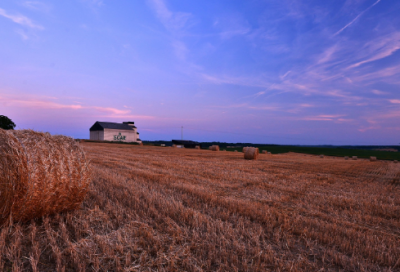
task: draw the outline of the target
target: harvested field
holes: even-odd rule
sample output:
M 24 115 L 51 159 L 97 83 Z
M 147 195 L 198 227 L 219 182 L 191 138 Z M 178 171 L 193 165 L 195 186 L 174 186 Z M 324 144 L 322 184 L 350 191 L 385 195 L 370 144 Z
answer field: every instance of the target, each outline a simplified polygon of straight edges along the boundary
M 389 161 L 348 160 L 328 156 L 322 160 L 317 156 L 288 153 L 276 155 L 260 156 L 258 160 L 244 160 L 241 153 L 110 144 L 82 143 L 92 163 L 94 179 L 81 210 L 43 218 L 29 223 L 3 227 L 0 232 L 0 271 L 114 271 L 344 271 L 400 271 L 400 165 Z

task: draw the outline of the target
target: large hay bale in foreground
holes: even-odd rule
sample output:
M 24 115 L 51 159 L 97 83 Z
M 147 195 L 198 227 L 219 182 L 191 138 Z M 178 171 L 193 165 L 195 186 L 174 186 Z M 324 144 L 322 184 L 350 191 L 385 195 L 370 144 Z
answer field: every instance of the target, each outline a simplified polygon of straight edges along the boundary
M 7 131 L 0 129 L 0 224 L 4 223 L 11 218 L 15 221 L 27 221 L 31 219 L 64 211 L 77 209 L 86 195 L 91 178 L 88 162 L 82 149 L 72 138 L 64 136 L 52 136 L 48 133 L 42 133 L 29 130 Z
M 244 155 L 244 159 L 250 160 L 254 160 L 258 158 L 259 153 L 259 149 L 257 148 L 251 147 L 247 147 L 245 152 Z

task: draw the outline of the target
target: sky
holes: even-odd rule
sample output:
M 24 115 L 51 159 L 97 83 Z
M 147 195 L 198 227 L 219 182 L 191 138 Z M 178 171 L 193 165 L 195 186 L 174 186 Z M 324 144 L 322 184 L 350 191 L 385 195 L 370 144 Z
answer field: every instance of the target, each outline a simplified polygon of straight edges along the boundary
M 321 145 L 399 145 L 400 139 L 400 0 L 246 0 L 181 1 L 175 0 L 100 0 L 36 1 L 15 0 L 0 2 L 0 115 L 6 115 L 16 123 L 18 129 L 31 129 L 80 138 L 89 138 L 89 128 L 97 121 L 121 122 L 134 120 L 142 140 L 163 140 L 180 139 L 182 126 L 184 139 L 201 141 L 243 142 L 278 144 Z

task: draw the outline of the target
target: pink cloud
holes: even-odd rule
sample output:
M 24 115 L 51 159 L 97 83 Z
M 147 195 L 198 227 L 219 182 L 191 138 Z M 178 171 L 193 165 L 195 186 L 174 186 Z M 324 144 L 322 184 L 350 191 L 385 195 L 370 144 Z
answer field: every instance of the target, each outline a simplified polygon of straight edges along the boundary
M 130 110 L 122 110 L 115 108 L 110 107 L 90 106 L 85 106 L 78 104 L 65 104 L 57 103 L 52 101 L 36 99 L 27 99 L 27 100 L 15 98 L 4 97 L 0 97 L 0 104 L 2 104 L 6 107 L 11 107 L 34 108 L 47 110 L 58 109 L 64 109 L 76 111 L 81 110 L 94 110 L 94 117 L 118 118 L 133 119 L 153 119 L 153 116 L 139 115 L 133 115 Z M 99 112 L 108 113 L 105 115 L 98 115 Z

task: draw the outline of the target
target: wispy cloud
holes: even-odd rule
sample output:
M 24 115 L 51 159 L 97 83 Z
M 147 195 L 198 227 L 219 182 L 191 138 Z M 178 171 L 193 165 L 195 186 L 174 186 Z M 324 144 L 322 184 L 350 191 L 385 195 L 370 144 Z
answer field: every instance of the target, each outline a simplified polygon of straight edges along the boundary
M 52 8 L 48 5 L 42 2 L 36 1 L 26 1 L 22 3 L 22 7 L 23 6 L 30 9 L 39 11 L 48 13 L 51 9 Z
M 148 0 L 149 5 L 153 10 L 159 20 L 162 24 L 168 31 L 171 36 L 171 45 L 175 55 L 178 59 L 182 61 L 186 61 L 186 57 L 189 51 L 185 43 L 182 38 L 185 34 L 185 31 L 189 24 L 189 20 L 192 18 L 192 14 L 183 12 L 174 12 L 169 9 L 168 8 L 164 0 Z
M 18 14 L 11 14 L 7 13 L 4 9 L 0 8 L 0 16 L 2 16 L 13 21 L 14 22 L 23 26 L 36 29 L 40 29 L 41 30 L 45 28 L 32 22 L 32 20 L 25 16 Z
M 400 104 L 400 99 L 392 99 L 388 101 L 391 103 L 396 104 Z
M 148 0 L 148 1 L 159 19 L 168 30 L 172 32 L 180 31 L 186 27 L 188 22 L 188 20 L 193 16 L 189 13 L 179 12 L 173 12 L 168 9 L 164 1 L 162 0 Z
M 24 40 L 28 40 L 29 38 L 29 37 L 25 32 L 25 31 L 21 29 L 17 29 L 15 32 L 19 35 L 20 35 L 20 37 Z
M 381 91 L 379 90 L 375 89 L 371 91 L 373 93 L 377 95 L 384 95 L 389 93 Z
M 371 62 L 388 57 L 398 50 L 400 49 L 400 32 L 394 32 L 387 35 L 378 38 L 369 42 L 360 50 L 361 52 L 359 55 L 364 58 L 366 57 L 366 59 L 358 62 L 348 67 L 348 68 L 352 68 L 357 67 L 363 64 Z
M 344 116 L 345 115 L 318 115 L 316 116 L 309 116 L 301 117 L 297 118 L 300 120 L 311 121 L 338 121 L 342 122 L 346 121 L 350 121 L 351 120 L 340 118 Z
M 99 117 L 122 118 L 150 119 L 154 118 L 153 116 L 141 115 L 136 115 L 132 114 L 131 110 L 123 110 L 115 108 L 109 107 L 92 106 L 77 104 L 66 104 L 58 103 L 53 101 L 31 98 L 33 99 L 23 99 L 8 97 L 0 97 L 0 104 L 2 104 L 2 107 L 15 107 L 32 108 L 46 110 L 64 110 L 62 109 L 78 111 L 79 110 L 90 110 L 95 116 Z
M 332 36 L 335 36 L 339 34 L 354 23 L 354 22 L 366 12 L 374 6 L 378 4 L 381 0 L 377 0 L 376 2 L 366 9 L 359 14 L 351 21 L 338 31 Z

